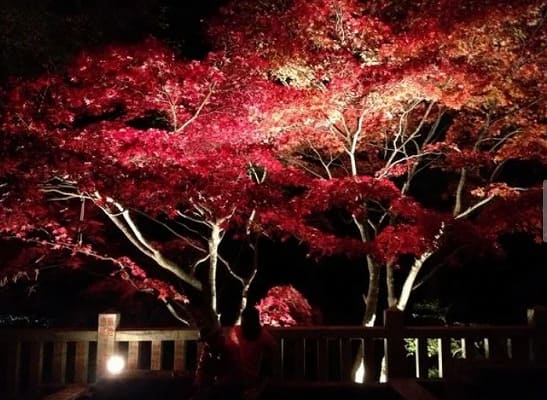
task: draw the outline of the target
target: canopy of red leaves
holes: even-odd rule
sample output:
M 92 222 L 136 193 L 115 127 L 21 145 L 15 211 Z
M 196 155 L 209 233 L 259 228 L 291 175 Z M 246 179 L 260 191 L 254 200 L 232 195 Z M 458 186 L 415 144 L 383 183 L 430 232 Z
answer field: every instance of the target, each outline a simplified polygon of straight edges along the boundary
M 218 223 L 225 232 L 265 235 L 273 239 L 297 238 L 317 257 L 339 253 L 362 258 L 367 253 L 384 263 L 405 255 L 417 256 L 435 247 L 441 223 L 456 224 L 454 205 L 490 238 L 515 229 L 540 237 L 540 204 L 534 204 L 540 179 L 519 190 L 509 187 L 509 177 L 500 174 L 506 161 L 524 161 L 544 166 L 547 159 L 545 128 L 545 6 L 540 0 L 520 1 L 435 1 L 278 0 L 265 2 L 243 0 L 229 2 L 207 24 L 213 50 L 201 60 L 182 60 L 155 37 L 131 45 L 112 45 L 83 51 L 61 72 L 23 80 L 15 78 L 1 93 L 0 142 L 0 234 L 59 250 L 106 259 L 136 278 L 144 279 L 148 272 L 134 259 L 120 258 L 119 246 L 103 239 L 101 209 L 111 213 L 129 210 L 159 221 L 172 232 L 182 214 L 209 225 Z M 150 278 L 160 298 L 177 297 L 176 290 Z M 278 322 L 297 311 L 307 316 L 302 299 L 296 308 L 267 317 Z M 184 255 L 194 240 L 181 234 L 174 239 Z M 159 252 L 177 247 L 160 234 L 155 243 Z M 195 259 L 181 258 L 181 268 L 191 272 Z M 425 177 L 419 189 L 413 189 L 419 171 Z M 505 211 L 519 208 L 522 217 Z M 145 236 L 157 235 L 152 229 Z

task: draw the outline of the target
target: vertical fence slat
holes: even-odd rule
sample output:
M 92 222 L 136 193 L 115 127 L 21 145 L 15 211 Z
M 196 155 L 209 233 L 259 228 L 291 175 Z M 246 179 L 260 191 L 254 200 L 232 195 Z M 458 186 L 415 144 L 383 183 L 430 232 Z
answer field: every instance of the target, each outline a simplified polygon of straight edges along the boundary
M 131 341 L 127 343 L 129 344 L 128 345 L 127 366 L 129 370 L 134 370 L 138 368 L 139 350 L 139 342 L 137 341 Z
M 151 356 L 150 369 L 153 370 L 160 370 L 161 368 L 162 350 L 162 342 L 159 340 L 153 340 L 151 343 Z
M 469 337 L 461 338 L 462 342 L 462 348 L 463 346 L 462 352 L 463 358 L 471 360 L 475 358 L 475 356 L 473 344 L 474 343 L 473 339 Z
M 74 375 L 75 383 L 83 384 L 87 383 L 88 376 L 89 354 L 89 342 L 85 341 L 78 341 L 75 345 L 75 373 Z
M 530 361 L 530 342 L 529 338 L 525 337 L 514 337 L 510 339 L 511 347 L 511 359 L 517 361 L 525 362 Z
M 19 391 L 20 378 L 21 366 L 21 342 L 17 341 L 12 345 L 7 345 L 6 348 L 6 369 L 7 367 L 6 376 L 6 391 L 9 397 L 13 397 L 17 395 Z
M 376 347 L 375 338 L 371 337 L 366 337 L 363 339 L 364 365 L 365 371 L 369 371 L 365 375 L 363 381 L 367 383 L 372 383 L 376 382 L 379 378 L 376 373 L 372 373 L 371 371 L 376 371 Z
M 176 371 L 182 371 L 187 369 L 186 364 L 186 360 L 187 342 L 184 340 L 177 340 L 174 344 L 174 356 L 173 369 Z
M 467 337 L 464 339 L 464 348 L 465 358 L 469 360 L 473 360 L 473 359 L 477 358 L 477 352 L 475 348 L 475 340 L 471 337 Z
M 490 343 L 490 339 L 488 338 L 483 338 L 484 357 L 485 359 L 489 359 L 491 358 Z
M 301 337 L 296 340 L 294 344 L 294 354 L 293 375 L 296 380 L 303 380 L 306 374 L 306 363 L 305 350 L 306 352 L 305 338 Z
M 352 357 L 351 339 L 347 338 L 340 339 L 340 367 L 341 381 L 346 382 L 351 381 L 351 375 L 353 362 Z
M 273 366 L 273 376 L 277 379 L 283 379 L 284 375 L 284 367 L 283 369 L 284 361 L 284 339 L 277 337 L 277 351 L 274 355 Z
M 427 338 L 420 337 L 416 339 L 416 355 L 415 353 L 416 361 L 416 378 L 428 378 L 428 372 L 429 364 L 427 346 Z
M 437 339 L 438 341 L 438 364 L 439 378 L 445 378 L 450 376 L 452 364 L 452 360 L 451 351 L 450 347 L 451 341 L 449 337 L 441 338 Z
M 66 371 L 67 351 L 67 342 L 54 342 L 53 347 L 52 375 L 52 379 L 54 383 L 59 384 L 64 384 L 65 382 Z
M 489 359 L 495 361 L 504 360 L 508 359 L 507 350 L 507 343 L 506 339 L 499 338 L 495 337 L 492 337 L 488 339 L 489 345 Z
M 36 387 L 42 383 L 43 361 L 43 342 L 30 342 L 29 367 L 29 387 Z
M 319 381 L 327 381 L 329 377 L 328 352 L 328 338 L 320 338 L 317 342 L 317 356 L 318 364 L 317 377 Z

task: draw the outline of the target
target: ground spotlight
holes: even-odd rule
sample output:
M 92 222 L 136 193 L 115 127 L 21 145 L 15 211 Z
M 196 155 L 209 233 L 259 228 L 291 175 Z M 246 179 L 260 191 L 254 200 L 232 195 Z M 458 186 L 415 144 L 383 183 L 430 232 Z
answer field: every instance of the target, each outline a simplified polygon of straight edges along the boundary
M 123 357 L 119 355 L 114 355 L 108 358 L 106 366 L 109 373 L 115 375 L 120 373 L 125 367 L 125 361 Z

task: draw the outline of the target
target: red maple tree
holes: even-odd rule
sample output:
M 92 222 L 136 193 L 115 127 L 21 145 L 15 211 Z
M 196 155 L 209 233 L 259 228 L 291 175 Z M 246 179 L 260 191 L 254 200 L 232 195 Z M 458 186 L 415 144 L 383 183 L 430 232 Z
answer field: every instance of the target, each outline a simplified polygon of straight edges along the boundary
M 503 234 L 520 230 L 539 241 L 541 225 L 540 179 L 522 186 L 503 170 L 508 162 L 524 162 L 544 166 L 547 159 L 545 132 L 545 53 L 545 9 L 541 1 L 483 1 L 479 7 L 469 0 L 416 2 L 337 0 L 256 2 L 246 0 L 229 2 L 207 23 L 212 50 L 203 60 L 182 60 L 153 37 L 136 45 L 112 46 L 83 52 L 61 73 L 14 81 L 2 94 L 0 186 L 3 237 L 30 243 L 44 253 L 61 252 L 79 259 L 89 257 L 109 262 L 137 287 L 152 291 L 182 319 L 186 310 L 200 323 L 216 323 L 218 265 L 242 285 L 242 308 L 259 263 L 236 270 L 219 253 L 223 235 L 251 239 L 263 234 L 275 240 L 295 236 L 316 258 L 340 253 L 362 258 L 369 274 L 364 325 L 373 324 L 379 307 L 380 278 L 385 267 L 388 306 L 404 310 L 419 273 L 433 254 L 445 256 L 470 249 L 459 233 L 493 244 Z M 122 252 L 118 243 L 102 241 L 105 226 L 116 227 L 137 252 Z M 20 265 L 13 271 L 2 271 L 4 283 L 21 273 Z M 395 276 L 401 275 L 404 284 L 397 288 Z M 520 216 L 506 211 L 518 208 Z

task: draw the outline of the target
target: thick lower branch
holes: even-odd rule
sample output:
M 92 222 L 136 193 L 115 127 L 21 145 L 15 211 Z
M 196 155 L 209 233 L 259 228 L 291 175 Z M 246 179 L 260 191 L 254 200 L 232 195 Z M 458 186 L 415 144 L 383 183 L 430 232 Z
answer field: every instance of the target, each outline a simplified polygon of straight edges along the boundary
M 156 262 L 160 267 L 169 271 L 180 279 L 196 289 L 200 290 L 202 289 L 202 285 L 200 281 L 194 277 L 182 270 L 178 265 L 164 257 L 161 253 L 145 240 L 138 228 L 133 222 L 129 225 L 124 224 L 119 217 L 120 214 L 114 214 L 105 208 L 100 206 L 101 209 L 115 225 L 138 250 Z M 128 210 L 123 211 L 125 221 L 131 221 Z
M 411 268 L 411 269 L 406 278 L 401 291 L 401 295 L 397 304 L 397 308 L 402 311 L 404 311 L 406 307 L 411 294 L 414 283 L 424 263 L 433 253 L 431 252 L 425 252 L 418 258 L 415 261 Z

